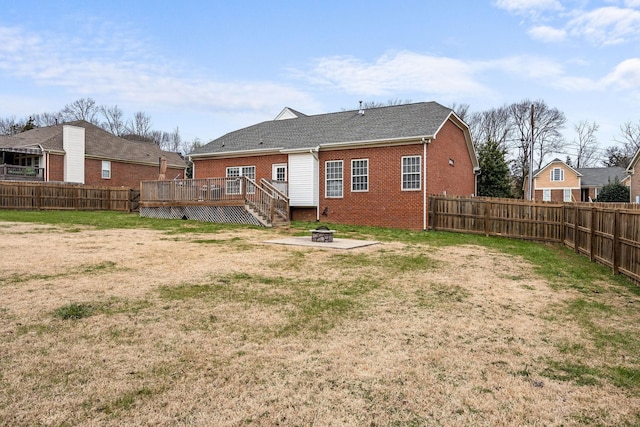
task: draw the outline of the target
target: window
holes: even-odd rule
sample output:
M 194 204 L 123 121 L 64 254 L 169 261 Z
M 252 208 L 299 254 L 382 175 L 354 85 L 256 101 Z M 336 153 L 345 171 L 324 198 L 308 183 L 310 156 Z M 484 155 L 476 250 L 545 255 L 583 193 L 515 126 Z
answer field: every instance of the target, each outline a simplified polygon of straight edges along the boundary
M 273 180 L 278 181 L 285 182 L 287 179 L 287 165 L 285 164 L 274 164 L 273 166 L 272 177 Z
M 421 186 L 421 156 L 412 156 L 408 157 L 402 157 L 402 190 L 420 190 Z
M 543 201 L 551 201 L 551 190 L 549 189 L 544 189 L 543 192 Z
M 571 189 L 564 189 L 563 192 L 563 198 L 564 202 L 571 202 L 572 200 L 572 193 Z
M 109 161 L 102 161 L 102 170 L 101 175 L 103 179 L 110 179 L 111 177 L 111 162 Z
M 325 164 L 325 196 L 328 198 L 339 198 L 343 197 L 343 163 L 342 159 L 337 161 L 327 161 Z
M 351 165 L 351 188 L 353 192 L 363 192 L 368 191 L 368 159 L 361 159 L 357 160 L 352 160 Z
M 252 180 L 255 180 L 255 166 L 243 166 L 239 167 L 226 167 L 226 178 L 241 177 L 246 177 Z M 227 180 L 226 185 L 226 192 L 229 194 L 242 194 L 242 182 L 244 181 L 240 180 Z M 253 184 L 247 184 L 247 193 L 252 194 L 255 192 L 255 188 Z
M 555 168 L 551 170 L 551 181 L 564 181 L 564 170 L 561 168 Z

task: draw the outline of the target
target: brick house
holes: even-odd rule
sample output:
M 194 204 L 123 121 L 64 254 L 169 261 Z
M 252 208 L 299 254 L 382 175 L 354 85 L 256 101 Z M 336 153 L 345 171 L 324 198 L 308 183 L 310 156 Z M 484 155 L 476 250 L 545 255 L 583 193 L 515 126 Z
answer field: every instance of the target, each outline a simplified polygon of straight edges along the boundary
M 640 164 L 639 166 L 640 158 L 640 150 L 638 150 L 630 162 L 630 163 L 626 170 L 629 178 L 630 194 L 630 203 L 640 203 Z M 636 173 L 636 169 L 638 169 L 638 173 Z
M 542 201 L 565 202 L 584 202 L 595 201 L 601 188 L 617 178 L 625 185 L 629 185 L 630 180 L 622 167 L 578 168 L 573 168 L 561 160 L 556 158 L 540 169 L 534 172 L 533 179 L 533 200 Z M 528 188 L 528 180 L 525 178 L 525 195 Z
M 86 121 L 75 121 L 69 123 L 33 129 L 13 136 L 0 136 L 0 152 L 2 156 L 2 163 L 0 167 L 0 180 L 20 180 L 77 183 L 96 186 L 123 186 L 133 188 L 138 188 L 142 180 L 158 180 L 160 160 L 163 156 L 166 160 L 166 178 L 184 178 L 187 163 L 179 154 L 163 151 L 154 143 L 131 141 L 116 136 Z
M 467 126 L 452 110 L 434 102 L 418 103 L 315 115 L 306 115 L 286 107 L 275 119 L 229 133 L 190 153 L 195 178 L 246 176 L 257 181 L 266 179 L 286 190 L 290 200 L 291 219 L 414 229 L 427 229 L 427 194 L 472 195 L 476 194 L 476 175 L 480 169 Z

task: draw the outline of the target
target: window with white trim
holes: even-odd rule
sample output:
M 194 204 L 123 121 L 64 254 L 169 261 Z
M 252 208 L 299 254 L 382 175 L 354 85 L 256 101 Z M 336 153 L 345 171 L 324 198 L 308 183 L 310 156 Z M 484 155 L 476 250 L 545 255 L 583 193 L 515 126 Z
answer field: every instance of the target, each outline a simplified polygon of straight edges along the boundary
M 273 165 L 273 168 L 272 179 L 278 181 L 285 182 L 287 179 L 287 165 L 285 164 L 276 164 L 278 165 Z
M 551 171 L 551 175 L 550 180 L 553 181 L 564 181 L 564 170 L 561 168 L 553 168 Z
M 571 202 L 572 200 L 572 193 L 571 189 L 567 188 L 566 188 L 564 189 L 563 190 L 563 198 L 564 202 Z
M 226 167 L 226 178 L 241 177 L 246 177 L 250 179 L 255 180 L 255 166 L 240 166 L 236 167 Z M 239 179 L 237 180 L 226 180 L 226 190 L 227 194 L 242 194 L 242 184 L 243 180 Z M 255 188 L 253 184 L 248 184 L 246 189 L 248 194 L 252 194 L 255 192 Z
M 421 190 L 421 156 L 408 156 L 406 157 L 402 157 L 402 190 Z
M 112 162 L 103 160 L 102 162 L 101 173 L 101 177 L 104 179 L 110 179 L 111 177 L 111 163 Z
M 351 188 L 352 192 L 364 192 L 368 191 L 368 177 L 369 173 L 368 166 L 368 159 L 357 159 L 351 161 Z
M 335 161 L 329 161 L 325 162 L 325 196 L 328 198 L 339 198 L 343 197 L 343 160 L 337 160 Z
M 543 189 L 543 201 L 551 201 L 551 189 Z

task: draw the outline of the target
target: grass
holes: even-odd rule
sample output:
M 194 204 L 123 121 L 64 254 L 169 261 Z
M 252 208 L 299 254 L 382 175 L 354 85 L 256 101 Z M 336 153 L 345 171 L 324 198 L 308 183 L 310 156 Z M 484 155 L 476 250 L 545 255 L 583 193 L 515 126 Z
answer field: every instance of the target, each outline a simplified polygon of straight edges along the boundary
M 288 231 L 185 221 L 153 220 L 114 212 L 0 212 L 0 221 L 23 221 L 49 225 L 33 229 L 45 255 L 55 257 L 46 244 L 60 235 L 81 237 L 85 230 L 145 229 L 160 231 L 157 250 L 143 246 L 103 247 L 97 238 L 91 258 L 80 255 L 72 265 L 50 271 L 28 258 L 23 261 L 34 268 L 16 271 L 0 263 L 0 349 L 0 425 L 130 425 L 153 424 L 202 425 L 338 424 L 343 425 L 637 425 L 640 419 L 640 294 L 638 286 L 564 247 L 484 236 L 332 225 L 342 236 L 390 243 L 355 251 L 334 251 L 255 244 L 247 234 L 307 234 L 313 224 L 295 221 Z

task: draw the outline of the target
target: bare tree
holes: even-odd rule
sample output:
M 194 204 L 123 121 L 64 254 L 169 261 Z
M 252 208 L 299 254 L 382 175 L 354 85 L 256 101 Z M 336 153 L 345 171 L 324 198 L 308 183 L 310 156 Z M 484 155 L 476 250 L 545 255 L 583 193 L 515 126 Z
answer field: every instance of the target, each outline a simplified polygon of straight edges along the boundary
M 512 154 L 515 158 L 513 164 L 513 172 L 516 177 L 516 186 L 521 189 L 525 178 L 529 174 L 531 150 L 533 151 L 535 160 L 533 167 L 538 169 L 544 164 L 546 156 L 552 153 L 563 151 L 565 143 L 560 131 L 564 128 L 566 121 L 565 114 L 555 108 L 549 108 L 543 100 L 531 101 L 525 99 L 508 107 L 512 130 L 513 141 L 515 142 Z M 531 127 L 533 124 L 533 133 Z
M 98 110 L 95 101 L 91 98 L 81 98 L 67 105 L 61 110 L 61 114 L 65 121 L 85 120 L 86 121 L 93 124 L 98 124 L 97 116 Z
M 128 121 L 126 126 L 126 130 L 129 134 L 133 134 L 145 138 L 151 138 L 151 118 L 145 113 L 140 111 L 136 112 L 133 119 Z
M 166 146 L 161 147 L 164 150 L 174 152 L 180 152 L 182 145 L 182 141 L 179 129 L 177 126 L 171 133 L 169 133 L 167 142 Z
M 477 147 L 489 141 L 498 142 L 503 149 L 507 149 L 511 148 L 511 137 L 513 130 L 511 124 L 508 107 L 504 106 L 503 107 L 495 108 L 478 113 L 472 114 L 468 123 L 474 144 Z
M 381 107 L 401 105 L 408 104 L 412 102 L 411 100 L 390 99 L 386 101 L 388 102 L 366 101 L 362 103 L 362 107 L 365 109 L 379 108 Z
M 20 120 L 15 117 L 16 116 L 12 116 L 7 118 L 1 119 L 0 117 L 0 135 L 15 135 L 21 132 L 24 127 L 26 123 L 26 120 Z
M 573 125 L 576 133 L 576 137 L 570 145 L 570 146 L 576 150 L 575 168 L 594 167 L 598 160 L 597 154 L 598 150 L 598 144 L 596 136 L 596 132 L 599 130 L 599 126 L 595 121 L 591 123 L 585 120 Z
M 98 108 L 99 113 L 102 115 L 105 121 L 101 125 L 102 128 L 117 136 L 121 136 L 126 132 L 126 128 L 125 123 L 123 119 L 123 112 L 117 105 L 109 106 L 105 106 L 103 105 Z
M 43 127 L 55 125 L 60 124 L 64 122 L 64 119 L 61 111 L 58 112 L 51 112 L 47 113 L 47 112 L 39 114 L 33 114 L 32 116 L 34 120 L 34 124 L 38 127 Z
M 470 110 L 470 105 L 468 104 L 462 103 L 464 104 L 458 104 L 454 102 L 450 107 L 456 114 L 459 118 L 468 123 L 468 118 L 470 121 L 471 117 Z

